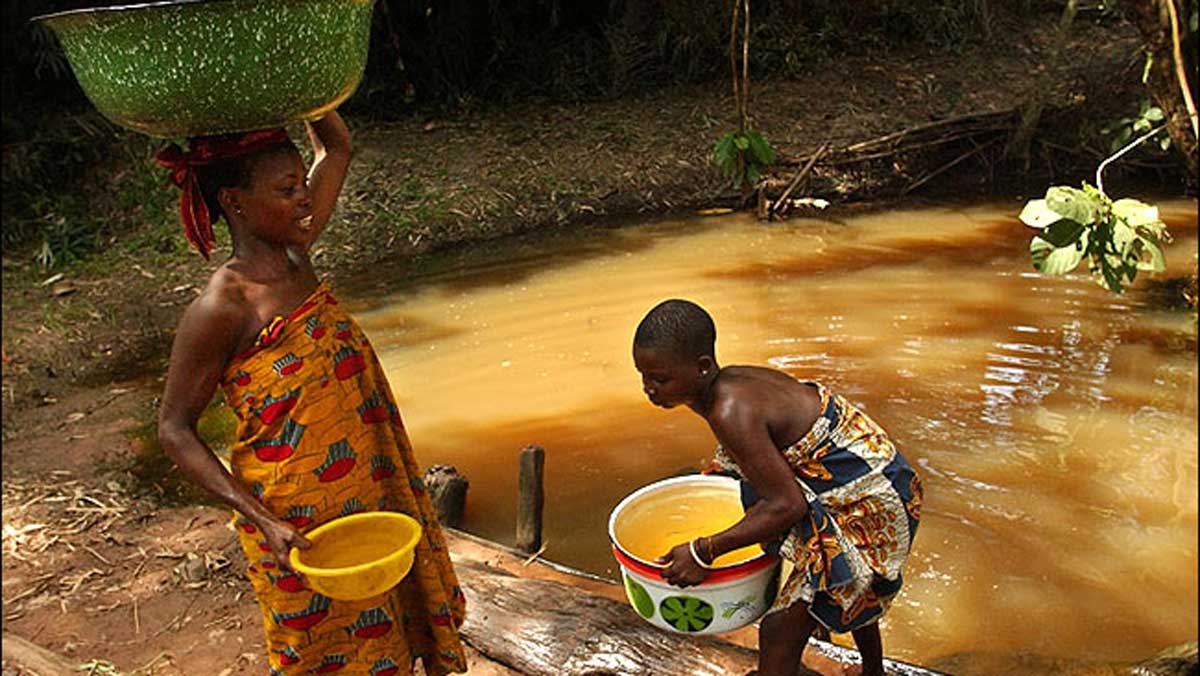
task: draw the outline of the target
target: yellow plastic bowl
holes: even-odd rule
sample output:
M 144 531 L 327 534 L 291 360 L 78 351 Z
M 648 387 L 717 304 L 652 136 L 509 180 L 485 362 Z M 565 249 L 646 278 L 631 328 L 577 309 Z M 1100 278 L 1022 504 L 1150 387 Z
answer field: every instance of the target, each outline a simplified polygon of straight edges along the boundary
M 305 534 L 313 546 L 305 550 L 293 548 L 288 556 L 292 567 L 304 577 L 313 590 L 331 598 L 341 600 L 357 600 L 380 594 L 395 586 L 407 575 L 413 565 L 414 551 L 422 532 L 421 525 L 411 517 L 401 513 L 381 511 L 355 514 L 333 520 Z

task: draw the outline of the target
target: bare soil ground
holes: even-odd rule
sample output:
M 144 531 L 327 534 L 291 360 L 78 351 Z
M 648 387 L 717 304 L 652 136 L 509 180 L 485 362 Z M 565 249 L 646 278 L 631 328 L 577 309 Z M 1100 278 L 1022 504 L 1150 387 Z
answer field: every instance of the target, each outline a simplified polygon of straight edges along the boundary
M 97 468 L 137 452 L 138 441 L 128 433 L 144 426 L 154 391 L 145 380 L 115 383 L 106 390 L 77 389 L 54 404 L 32 409 L 28 414 L 38 434 L 21 435 L 4 443 L 3 632 L 21 637 L 85 667 L 79 673 L 133 676 L 228 676 L 265 673 L 267 666 L 261 614 L 242 573 L 245 563 L 229 523 L 229 510 L 208 506 L 165 506 L 162 500 L 142 495 L 132 476 L 118 471 L 98 473 Z M 515 672 L 470 649 L 468 673 L 477 676 L 517 676 Z M 6 653 L 2 676 L 30 676 L 33 672 Z M 108 393 L 98 403 L 97 392 Z
M 178 485 L 164 479 L 157 490 L 136 479 L 128 469 L 142 446 L 135 434 L 152 422 L 174 324 L 212 269 L 197 257 L 114 250 L 100 255 L 101 262 L 69 269 L 57 280 L 27 260 L 5 257 L 3 271 L 3 629 L 79 662 L 92 664 L 92 673 L 150 676 L 262 674 L 266 663 L 259 613 L 240 571 L 243 565 L 224 508 L 171 505 Z M 359 156 L 335 221 L 316 261 L 335 282 L 352 288 L 370 266 L 405 267 L 432 249 L 509 234 L 728 204 L 731 198 L 707 158 L 713 141 L 734 125 L 727 83 L 720 82 L 628 100 L 567 106 L 525 104 L 513 108 L 383 125 L 354 124 Z M 845 145 L 949 115 L 1012 109 L 1036 83 L 1050 32 L 1032 29 L 1007 43 L 1016 48 L 965 53 L 956 57 L 888 54 L 844 59 L 801 79 L 756 83 L 751 97 L 755 118 L 782 157 L 800 157 L 826 142 Z M 1048 100 L 1058 106 L 1102 96 L 1117 82 L 1137 86 L 1136 37 L 1118 37 L 1084 24 L 1075 31 L 1065 76 L 1056 79 Z M 930 185 L 928 189 L 987 191 L 988 182 L 979 166 Z M 471 674 L 511 673 L 477 656 Z M 28 673 L 6 658 L 3 676 Z

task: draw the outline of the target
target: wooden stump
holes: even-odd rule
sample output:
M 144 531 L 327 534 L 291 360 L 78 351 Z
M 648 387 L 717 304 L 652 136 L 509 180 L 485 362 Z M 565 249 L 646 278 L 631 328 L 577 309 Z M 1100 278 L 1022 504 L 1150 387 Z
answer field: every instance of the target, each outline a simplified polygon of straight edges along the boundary
M 529 445 L 520 451 L 517 519 L 515 547 L 530 553 L 536 552 L 542 545 L 542 521 L 544 497 L 543 482 L 544 450 L 536 445 Z
M 439 522 L 445 527 L 458 528 L 462 521 L 465 509 L 465 504 L 469 481 L 455 467 L 447 465 L 434 465 L 427 469 L 424 476 L 424 482 L 436 511 Z

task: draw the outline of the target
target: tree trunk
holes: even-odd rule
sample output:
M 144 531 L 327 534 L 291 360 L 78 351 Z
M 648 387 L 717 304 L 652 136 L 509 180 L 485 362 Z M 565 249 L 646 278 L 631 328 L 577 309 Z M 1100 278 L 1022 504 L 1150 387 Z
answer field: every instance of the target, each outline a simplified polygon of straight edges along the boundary
M 1181 43 L 1180 48 L 1184 63 L 1177 65 L 1174 56 L 1171 18 L 1167 3 L 1173 0 L 1129 0 L 1126 6 L 1134 23 L 1141 34 L 1146 49 L 1152 57 L 1147 85 L 1153 103 L 1162 110 L 1173 147 L 1182 154 L 1193 188 L 1196 184 L 1200 164 L 1196 137 L 1179 81 L 1179 75 L 1183 74 L 1194 101 L 1196 88 L 1196 40 L 1187 30 L 1187 6 L 1176 5 Z

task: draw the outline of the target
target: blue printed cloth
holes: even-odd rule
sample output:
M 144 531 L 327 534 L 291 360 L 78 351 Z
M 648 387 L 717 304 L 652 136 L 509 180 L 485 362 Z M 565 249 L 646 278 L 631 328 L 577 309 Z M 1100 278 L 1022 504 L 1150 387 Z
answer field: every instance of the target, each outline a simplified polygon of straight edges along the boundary
M 820 392 L 822 413 L 807 434 L 783 452 L 808 500 L 809 514 L 785 533 L 781 541 L 767 545 L 795 565 L 769 612 L 785 609 L 800 601 L 808 604 L 810 614 L 829 630 L 843 634 L 878 621 L 902 586 L 901 571 L 917 529 L 922 499 L 922 482 L 879 425 L 841 396 L 814 382 Z M 741 473 L 732 457 L 719 445 L 713 463 L 719 470 L 740 477 Z M 743 482 L 743 503 L 752 504 L 757 498 L 752 487 Z

